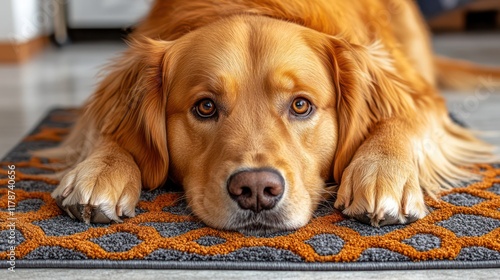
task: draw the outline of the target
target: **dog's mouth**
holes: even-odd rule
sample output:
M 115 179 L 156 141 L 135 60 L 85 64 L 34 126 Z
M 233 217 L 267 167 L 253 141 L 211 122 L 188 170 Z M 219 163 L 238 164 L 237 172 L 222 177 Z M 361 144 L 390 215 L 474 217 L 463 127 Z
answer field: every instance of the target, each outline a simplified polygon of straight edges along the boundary
M 286 216 L 278 211 L 264 211 L 257 213 L 250 211 L 242 211 L 233 215 L 232 219 L 227 225 L 226 229 L 230 230 L 237 231 L 246 235 L 259 236 L 264 236 L 292 230 L 297 229 L 286 224 Z

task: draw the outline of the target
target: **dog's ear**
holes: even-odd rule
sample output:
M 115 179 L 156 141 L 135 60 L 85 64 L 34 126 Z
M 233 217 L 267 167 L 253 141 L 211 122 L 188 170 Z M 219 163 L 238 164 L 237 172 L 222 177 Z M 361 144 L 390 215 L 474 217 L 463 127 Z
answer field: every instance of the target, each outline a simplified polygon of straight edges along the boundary
M 160 41 L 149 39 L 142 39 L 130 42 L 130 48 L 112 64 L 96 92 L 87 105 L 83 118 L 90 118 L 95 125 L 101 136 L 107 137 L 116 142 L 133 156 L 141 171 L 143 187 L 153 189 L 163 184 L 167 177 L 169 160 L 166 135 L 166 108 L 169 85 L 169 73 L 174 42 Z
M 344 169 L 348 166 L 357 150 L 368 135 L 370 130 L 377 122 L 390 117 L 399 111 L 408 110 L 412 103 L 408 94 L 409 89 L 401 78 L 397 75 L 397 71 L 393 65 L 391 56 L 379 42 L 366 46 L 352 44 L 342 39 L 328 37 L 323 46 L 323 57 L 331 73 L 335 91 L 338 132 L 337 147 L 333 164 L 333 176 L 336 182 L 340 182 Z

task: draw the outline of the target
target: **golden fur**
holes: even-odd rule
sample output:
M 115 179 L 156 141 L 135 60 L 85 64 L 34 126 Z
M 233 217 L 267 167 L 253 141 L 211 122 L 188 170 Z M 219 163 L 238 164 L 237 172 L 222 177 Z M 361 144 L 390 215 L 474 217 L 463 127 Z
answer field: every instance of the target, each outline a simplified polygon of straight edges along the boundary
M 38 152 L 39 155 L 60 159 L 67 169 L 58 174 L 63 180 L 52 196 L 63 198 L 63 207 L 78 203 L 101 208 L 110 219 L 119 221 L 121 216 L 133 216 L 141 187 L 151 189 L 161 186 L 169 177 L 183 185 L 190 208 L 203 221 L 213 227 L 234 230 L 286 230 L 298 228 L 308 222 L 317 206 L 332 189 L 325 187 L 325 182 L 334 181 L 339 184 L 335 206 L 351 217 L 366 216 L 375 227 L 390 218 L 401 224 L 427 215 L 422 192 L 433 195 L 473 175 L 463 168 L 472 164 L 491 160 L 492 147 L 481 142 L 470 132 L 450 121 L 443 98 L 438 95 L 437 84 L 468 88 L 478 84 L 477 74 L 486 74 L 496 81 L 500 80 L 500 71 L 467 64 L 455 69 L 456 61 L 435 58 L 432 54 L 428 32 L 413 1 L 383 0 L 346 1 L 342 0 L 226 0 L 216 1 L 194 0 L 156 1 L 150 13 L 132 34 L 130 48 L 110 66 L 109 72 L 85 108 L 71 135 L 59 148 Z M 227 193 L 226 183 L 231 175 L 240 170 L 267 167 L 276 168 L 286 181 L 284 197 L 274 209 L 256 214 L 239 208 Z M 193 114 L 193 107 L 205 97 L 214 100 L 219 114 L 217 119 L 199 120 Z M 289 114 L 289 105 L 298 96 L 313 103 L 314 111 L 309 118 L 297 119 Z M 452 75 L 461 75 L 461 84 L 453 81 Z

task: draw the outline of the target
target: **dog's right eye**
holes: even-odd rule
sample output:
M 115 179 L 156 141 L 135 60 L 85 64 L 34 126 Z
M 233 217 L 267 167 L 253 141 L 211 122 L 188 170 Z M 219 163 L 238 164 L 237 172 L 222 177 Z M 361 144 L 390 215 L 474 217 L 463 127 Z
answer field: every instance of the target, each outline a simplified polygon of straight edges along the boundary
M 290 111 L 293 116 L 300 118 L 305 118 L 309 116 L 313 111 L 313 106 L 310 101 L 304 98 L 300 97 L 295 99 L 292 103 L 290 107 Z
M 196 104 L 194 108 L 194 113 L 199 117 L 204 119 L 211 118 L 215 117 L 217 113 L 217 109 L 214 101 L 210 99 L 203 99 Z

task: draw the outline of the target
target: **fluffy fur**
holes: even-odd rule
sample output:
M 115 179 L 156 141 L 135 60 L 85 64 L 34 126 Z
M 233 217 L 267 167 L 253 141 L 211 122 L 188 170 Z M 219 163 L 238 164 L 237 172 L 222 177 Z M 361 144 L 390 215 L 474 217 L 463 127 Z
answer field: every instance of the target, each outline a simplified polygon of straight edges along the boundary
M 437 84 L 464 88 L 479 85 L 478 75 L 485 75 L 494 83 L 500 80 L 500 71 L 433 56 L 426 27 L 413 1 L 381 0 L 346 1 L 342 0 L 227 0 L 217 1 L 195 0 L 156 1 L 150 13 L 131 35 L 130 48 L 110 66 L 98 89 L 84 108 L 82 115 L 66 141 L 58 148 L 37 152 L 37 155 L 59 159 L 65 168 L 58 176 L 63 180 L 52 196 L 63 199 L 63 207 L 78 204 L 101 208 L 110 219 L 119 221 L 121 216 L 133 216 L 140 188 L 153 189 L 162 185 L 169 177 L 183 185 L 190 208 L 202 221 L 216 228 L 245 231 L 291 230 L 307 224 L 317 206 L 332 189 L 325 187 L 325 182 L 334 181 L 338 184 L 335 206 L 347 215 L 368 220 L 375 226 L 390 223 L 404 223 L 424 217 L 427 213 L 422 193 L 434 196 L 441 191 L 473 176 L 465 167 L 492 159 L 492 147 L 480 141 L 469 131 L 454 124 L 450 119 L 443 99 L 437 92 Z M 274 168 L 284 177 L 286 186 L 283 198 L 274 209 L 257 213 L 240 209 L 227 193 L 226 184 L 231 174 L 249 168 Z M 193 107 L 204 98 L 214 99 L 219 117 L 202 121 L 193 114 Z M 310 117 L 298 120 L 289 113 L 290 104 L 296 97 L 307 98 L 315 108 Z

